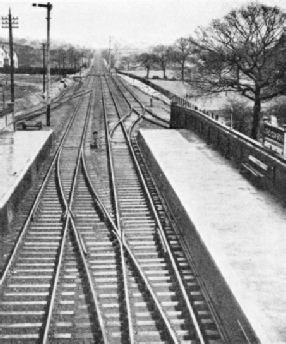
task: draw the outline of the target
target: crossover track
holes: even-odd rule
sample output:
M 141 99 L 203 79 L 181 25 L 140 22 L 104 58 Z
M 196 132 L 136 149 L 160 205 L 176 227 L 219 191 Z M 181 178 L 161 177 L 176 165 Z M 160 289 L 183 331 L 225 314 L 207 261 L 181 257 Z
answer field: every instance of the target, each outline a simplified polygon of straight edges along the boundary
M 106 343 L 103 323 L 86 256 L 86 249 L 75 225 L 74 218 L 71 208 L 77 182 L 80 177 L 79 168 L 82 158 L 83 145 L 93 97 L 90 92 L 82 96 L 66 130 L 40 191 L 16 244 L 0 280 L 0 343 L 30 343 L 65 342 L 69 340 L 79 341 L 89 339 L 93 342 L 97 339 Z
M 59 96 L 52 100 L 51 105 L 51 111 L 55 110 L 63 105 L 67 103 L 67 102 L 82 96 L 85 93 L 90 91 L 81 90 L 82 85 L 81 84 L 77 84 L 74 88 L 74 86 L 62 92 Z M 27 120 L 32 120 L 40 117 L 46 113 L 46 108 L 45 106 L 38 109 L 22 115 L 17 116 L 16 121 L 16 125 L 20 125 L 22 121 Z
M 163 128 L 168 129 L 169 127 L 169 120 L 166 120 L 166 119 L 159 116 L 154 113 L 144 105 L 142 103 L 139 99 L 126 83 L 119 77 L 113 77 L 112 79 L 117 89 L 124 99 L 128 105 L 130 109 L 132 108 L 134 112 L 135 112 L 140 116 L 147 122 L 154 124 L 159 128 Z
M 53 160 L 0 279 L 0 343 L 55 343 L 158 344 L 176 343 L 195 344 L 221 344 L 227 342 L 194 269 L 185 255 L 179 237 L 177 229 L 146 165 L 136 140 L 137 129 L 145 123 L 157 128 L 167 128 L 167 120 L 149 112 L 132 90 L 117 78 L 100 75 L 102 68 L 97 59 L 98 64 L 78 95 L 78 101 L 65 132 L 60 141 Z M 89 149 L 95 128 L 98 135 L 95 149 Z
M 118 100 L 119 96 L 118 85 L 109 78 L 103 78 L 102 83 L 103 100 L 107 131 L 107 142 L 110 167 L 110 177 L 113 189 L 112 194 L 116 226 L 127 257 L 127 273 L 129 277 L 127 284 L 130 307 L 126 315 L 130 322 L 128 327 L 130 340 L 139 343 L 223 343 L 222 337 L 196 280 L 193 272 L 184 257 L 182 248 L 178 245 L 177 253 L 173 253 L 166 233 L 163 228 L 154 203 L 147 186 L 132 145 L 131 133 L 135 122 L 144 119 L 144 107 L 141 108 L 141 116 L 138 110 L 133 108 L 127 100 L 129 111 L 123 115 Z M 169 238 L 176 233 L 169 227 Z M 115 270 L 110 273 L 115 274 Z

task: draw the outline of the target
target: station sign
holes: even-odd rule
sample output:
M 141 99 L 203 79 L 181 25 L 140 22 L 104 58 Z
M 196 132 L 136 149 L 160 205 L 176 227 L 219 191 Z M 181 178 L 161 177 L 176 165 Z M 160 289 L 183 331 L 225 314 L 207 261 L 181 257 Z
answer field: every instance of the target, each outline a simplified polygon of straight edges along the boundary
M 264 146 L 276 152 L 286 158 L 286 146 L 285 148 L 286 140 L 286 132 L 283 128 L 275 126 L 272 125 L 268 123 L 264 123 L 263 138 L 263 140 Z

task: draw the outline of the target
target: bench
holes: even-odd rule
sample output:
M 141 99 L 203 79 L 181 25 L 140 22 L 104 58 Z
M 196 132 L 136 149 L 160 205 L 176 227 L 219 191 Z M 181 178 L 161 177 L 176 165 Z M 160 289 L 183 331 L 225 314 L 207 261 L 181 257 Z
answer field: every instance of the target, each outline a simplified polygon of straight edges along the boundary
M 246 173 L 251 175 L 256 181 L 262 181 L 263 178 L 265 178 L 265 176 L 269 168 L 269 166 L 258 159 L 251 155 L 248 156 L 248 161 L 241 164 L 241 172 L 242 174 Z
M 22 123 L 21 121 L 22 127 L 22 129 L 25 130 L 41 130 L 42 128 L 42 122 L 40 121 L 23 121 Z

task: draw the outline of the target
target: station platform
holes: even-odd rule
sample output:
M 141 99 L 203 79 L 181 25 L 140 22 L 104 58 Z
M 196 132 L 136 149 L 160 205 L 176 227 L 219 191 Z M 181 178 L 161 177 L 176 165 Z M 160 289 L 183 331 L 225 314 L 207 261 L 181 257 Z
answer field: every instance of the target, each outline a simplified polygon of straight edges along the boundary
M 10 225 L 14 218 L 18 206 L 26 190 L 30 188 L 34 181 L 38 170 L 42 162 L 49 152 L 53 140 L 52 130 L 46 131 L 27 131 L 5 132 L 0 133 L 0 220 L 0 235 L 9 229 Z
M 140 130 L 138 138 L 139 144 L 148 161 L 152 172 L 167 202 L 180 229 L 184 241 L 195 260 L 199 272 L 220 317 L 225 325 L 231 343 L 286 343 L 286 213 L 285 206 L 268 193 L 255 188 L 248 180 L 244 178 L 234 166 L 192 132 L 185 130 L 154 130 Z

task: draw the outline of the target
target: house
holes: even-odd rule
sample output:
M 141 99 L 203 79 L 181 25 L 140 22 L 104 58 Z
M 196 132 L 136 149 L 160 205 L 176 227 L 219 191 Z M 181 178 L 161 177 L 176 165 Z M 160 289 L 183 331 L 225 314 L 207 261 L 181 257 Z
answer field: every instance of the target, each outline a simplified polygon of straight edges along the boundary
M 0 68 L 2 68 L 6 66 L 10 66 L 10 53 L 8 47 L 5 47 L 3 44 L 2 47 L 0 49 Z M 14 68 L 18 68 L 18 57 L 14 50 L 13 54 L 14 58 L 13 57 L 14 63 Z

